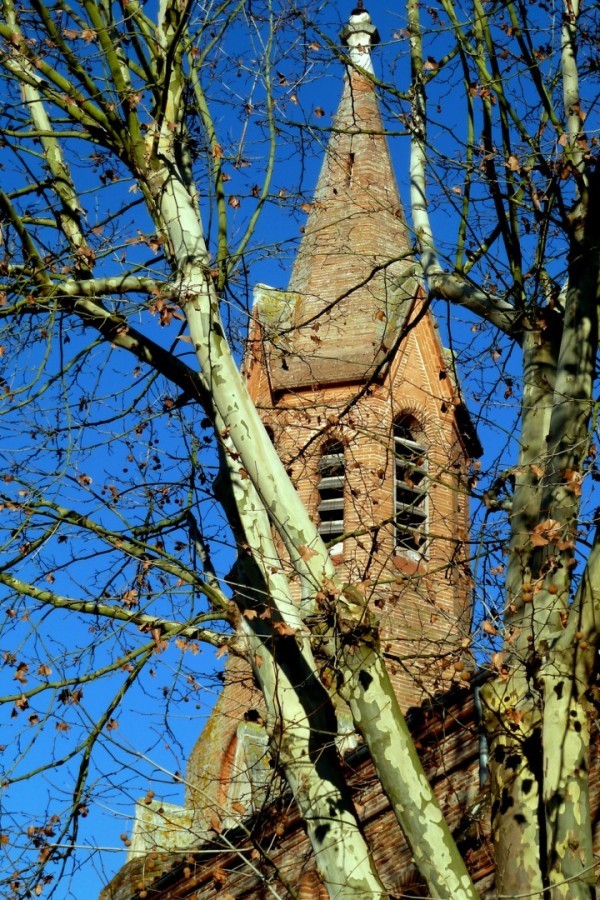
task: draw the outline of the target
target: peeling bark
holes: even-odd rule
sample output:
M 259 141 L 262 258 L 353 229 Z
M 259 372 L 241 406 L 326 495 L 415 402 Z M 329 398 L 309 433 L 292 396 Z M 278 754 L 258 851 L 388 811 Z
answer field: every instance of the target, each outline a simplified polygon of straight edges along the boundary
M 510 513 L 510 538 L 506 580 L 507 602 L 507 626 L 524 629 L 514 643 L 515 653 L 522 659 L 529 651 L 530 645 L 527 639 L 530 635 L 530 606 L 523 600 L 522 583 L 531 583 L 532 560 L 534 548 L 531 542 L 532 531 L 539 521 L 547 455 L 547 442 L 553 405 L 560 326 L 553 316 L 543 329 L 525 331 L 523 343 L 523 395 L 521 405 L 521 429 L 519 455 L 514 476 L 514 487 Z
M 462 900 L 475 900 L 479 895 L 476 891 L 422 766 L 381 656 L 364 640 L 355 644 L 349 643 L 343 651 L 345 683 L 342 694 L 348 702 L 356 725 L 366 741 L 385 792 L 400 824 L 420 872 L 426 881 L 431 897 L 446 900 L 450 897 Z
M 545 886 L 545 836 L 540 824 L 542 777 L 542 760 L 539 734 L 541 718 L 539 701 L 520 667 L 507 682 L 498 679 L 485 685 L 481 692 L 485 726 L 490 748 L 489 761 L 492 802 L 492 837 L 496 867 L 496 890 L 500 896 L 541 895 Z
M 588 898 L 593 896 L 592 887 L 596 882 L 592 827 L 589 798 L 590 742 L 591 709 L 584 693 L 589 682 L 589 672 L 577 672 L 577 651 L 573 648 L 551 656 L 552 664 L 545 666 L 541 678 L 544 688 L 544 708 L 542 738 L 544 765 L 543 797 L 548 848 L 548 875 L 552 898 Z

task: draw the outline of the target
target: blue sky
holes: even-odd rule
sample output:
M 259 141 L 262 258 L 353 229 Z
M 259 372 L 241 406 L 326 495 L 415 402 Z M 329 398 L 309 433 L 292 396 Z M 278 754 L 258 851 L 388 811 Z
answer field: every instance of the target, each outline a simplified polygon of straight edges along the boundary
M 7 477 L 3 491 L 16 504 L 34 490 L 36 498 L 83 511 L 106 528 L 148 535 L 161 516 L 172 518 L 163 550 L 193 569 L 196 559 L 186 526 L 176 516 L 190 504 L 211 545 L 217 570 L 224 576 L 231 562 L 228 530 L 210 492 L 216 465 L 213 442 L 200 410 L 172 408 L 178 393 L 118 351 L 95 343 L 92 333 L 57 318 L 42 328 L 27 325 L 21 336 L 7 334 L 5 378 L 12 393 L 6 407 L 1 451 Z M 170 775 L 181 771 L 218 692 L 218 663 L 210 647 L 187 653 L 172 644 L 154 657 L 115 715 L 116 728 L 104 731 L 92 760 L 77 843 L 102 852 L 84 852 L 55 895 L 61 897 L 93 896 L 125 859 L 120 833 L 130 831 L 133 803 L 151 788 L 166 801 L 180 802 L 183 788 Z M 284 17 L 275 38 L 273 77 L 277 132 L 275 170 L 268 201 L 226 297 L 225 318 L 241 355 L 254 284 L 261 282 L 285 288 L 299 239 L 342 86 L 343 64 L 332 59 L 323 36 Z M 214 76 L 206 85 L 223 156 L 231 247 L 241 240 L 264 178 L 268 140 L 264 81 L 257 75 L 267 27 L 253 20 L 234 27 L 211 56 Z M 15 693 L 62 673 L 75 679 L 118 661 L 147 638 L 99 620 L 43 609 L 6 591 L 1 639 L 4 693 Z M 63 522 L 18 570 L 22 576 L 65 595 L 136 601 L 166 617 L 187 617 L 204 607 L 199 586 L 165 583 L 87 532 Z M 455 353 L 463 390 L 485 448 L 478 491 L 515 460 L 520 358 L 491 328 L 440 304 L 435 309 L 445 342 Z M 125 168 L 102 152 L 73 140 L 69 155 L 97 258 L 96 275 L 134 269 L 162 278 L 162 252 Z M 4 778 L 19 779 L 52 758 L 60 761 L 86 735 L 124 679 L 122 667 L 96 684 L 85 684 L 83 699 L 70 696 L 45 704 L 46 691 L 21 711 L 10 702 L 2 707 Z M 433 227 L 443 256 L 451 263 L 465 190 L 464 154 L 468 105 L 452 75 L 430 85 L 430 139 L 440 154 L 431 174 Z M 3 832 L 16 828 L 20 836 L 6 849 L 0 879 L 11 873 L 22 845 L 24 859 L 30 851 L 27 827 L 61 829 L 48 818 L 67 811 L 79 757 L 10 787 L 0 798 Z M 382 41 L 374 54 L 375 74 L 405 93 L 409 84 L 408 36 L 401 8 L 370 4 Z M 180 318 L 150 297 L 116 301 L 114 308 L 192 365 Z M 407 106 L 404 98 L 388 94 L 383 100 L 391 150 L 403 204 L 409 209 Z M 478 565 L 488 567 L 476 590 L 482 616 L 497 604 L 502 580 L 502 529 L 490 521 L 481 534 L 489 546 Z M 38 146 L 31 142 L 4 167 L 4 190 L 47 177 Z M 211 159 L 200 134 L 194 135 L 200 197 L 209 244 L 215 246 L 217 225 L 206 175 Z M 322 32 L 334 42 L 352 4 L 322 4 Z M 19 521 L 24 537 L 10 533 L 9 557 L 22 539 L 33 543 L 55 515 L 50 508 L 34 525 L 26 515 Z M 448 47 L 443 24 L 431 20 L 427 53 L 431 72 Z M 469 234 L 474 248 L 491 214 L 476 186 Z M 508 284 L 504 254 L 499 252 L 479 276 L 502 289 Z M 9 93 L 4 113 L 10 127 L 19 128 L 22 109 L 18 95 Z M 555 12 L 545 18 L 539 45 L 556 37 Z M 43 192 L 30 201 L 33 215 L 48 215 Z M 52 225 L 40 225 L 39 234 L 53 248 Z M 93 57 L 94 46 L 79 38 L 80 51 Z M 552 264 L 558 278 L 564 263 L 558 251 Z M 486 522 L 485 507 L 474 503 L 479 522 Z M 515 84 L 525 76 L 514 61 Z M 18 141 L 12 136 L 5 157 Z M 54 676 L 38 671 L 48 665 Z

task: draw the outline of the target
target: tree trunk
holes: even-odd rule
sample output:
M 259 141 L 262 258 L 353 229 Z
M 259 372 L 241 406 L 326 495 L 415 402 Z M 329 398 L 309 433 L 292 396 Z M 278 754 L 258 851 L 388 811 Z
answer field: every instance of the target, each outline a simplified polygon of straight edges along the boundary
M 525 675 L 524 668 L 518 667 L 506 682 L 499 678 L 483 686 L 481 694 L 484 722 L 490 749 L 489 762 L 492 803 L 492 837 L 496 870 L 496 891 L 502 897 L 541 896 L 545 885 L 545 835 L 541 813 L 542 759 L 540 736 L 541 717 L 539 707 L 540 698 Z
M 419 871 L 426 881 L 431 897 L 441 900 L 477 900 L 478 895 L 422 766 L 381 656 L 363 639 L 354 644 L 348 643 L 343 651 L 345 683 L 343 693 L 349 704 L 356 725 L 367 744 L 384 790 L 401 826 Z

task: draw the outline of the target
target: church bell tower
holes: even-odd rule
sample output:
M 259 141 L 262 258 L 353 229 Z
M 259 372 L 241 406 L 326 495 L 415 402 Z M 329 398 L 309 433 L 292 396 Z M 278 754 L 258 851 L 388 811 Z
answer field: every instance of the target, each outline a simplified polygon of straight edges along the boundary
M 420 283 L 411 234 L 400 199 L 374 84 L 371 51 L 380 37 L 363 5 L 354 10 L 340 36 L 348 54 L 341 99 L 287 289 L 257 285 L 245 361 L 247 385 L 274 443 L 303 500 L 314 517 L 343 582 L 359 585 L 380 619 L 381 646 L 401 707 L 406 710 L 447 687 L 465 671 L 460 651 L 469 643 L 471 586 L 468 565 L 468 502 L 465 484 L 469 460 L 482 452 L 461 399 L 450 354 L 443 348 L 436 323 Z M 205 807 L 209 795 L 224 816 L 234 811 L 240 791 L 248 799 L 266 779 L 266 734 L 260 724 L 260 698 L 247 665 L 232 658 L 226 666 L 224 690 L 189 762 L 187 806 Z
M 348 55 L 341 98 L 287 290 L 263 285 L 256 286 L 245 364 L 248 387 L 276 447 L 301 496 L 316 521 L 343 582 L 359 585 L 379 617 L 382 650 L 401 706 L 405 711 L 469 674 L 463 657 L 470 628 L 471 587 L 468 564 L 468 501 L 465 487 L 469 460 L 482 452 L 460 395 L 450 353 L 443 348 L 436 323 L 420 283 L 411 234 L 399 196 L 373 78 L 371 51 L 380 38 L 366 9 L 355 8 L 341 36 Z M 260 697 L 246 663 L 231 658 L 226 666 L 224 690 L 189 762 L 187 806 L 205 808 L 209 796 L 220 816 L 233 815 L 240 796 L 261 798 L 261 786 L 269 776 Z
M 249 389 L 305 504 L 313 514 L 343 582 L 359 584 L 380 616 L 382 646 L 402 709 L 417 705 L 448 682 L 458 648 L 467 641 L 470 625 L 470 583 L 468 565 L 468 502 L 465 487 L 469 459 L 482 452 L 460 396 L 450 353 L 443 348 L 436 323 L 420 283 L 411 234 L 399 196 L 373 78 L 371 49 L 380 39 L 367 11 L 359 6 L 340 35 L 349 52 L 342 95 L 287 291 L 258 285 L 246 363 Z
M 287 289 L 257 285 L 244 369 L 250 393 L 298 491 L 317 524 L 343 582 L 358 586 L 379 618 L 381 645 L 400 706 L 406 710 L 449 688 L 453 680 L 468 678 L 464 656 L 470 628 L 469 524 L 466 482 L 469 460 L 482 452 L 460 395 L 451 356 L 442 346 L 437 326 L 420 282 L 411 233 L 401 203 L 374 84 L 371 51 L 380 37 L 361 3 L 340 35 L 348 53 L 341 99 Z M 169 841 L 198 846 L 202 835 L 217 827 L 230 828 L 262 804 L 266 784 L 272 779 L 261 712 L 261 700 L 247 663 L 232 656 L 226 664 L 224 689 L 189 760 L 185 809 L 170 811 Z M 134 849 L 138 852 L 158 842 L 166 815 L 154 819 L 151 808 L 140 808 L 147 821 L 136 822 Z

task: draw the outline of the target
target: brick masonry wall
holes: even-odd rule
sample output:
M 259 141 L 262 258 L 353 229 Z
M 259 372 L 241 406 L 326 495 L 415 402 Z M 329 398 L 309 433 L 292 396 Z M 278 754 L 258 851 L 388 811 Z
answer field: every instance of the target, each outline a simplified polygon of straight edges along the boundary
M 462 644 L 468 635 L 470 604 L 470 578 L 467 565 L 468 501 L 462 490 L 468 460 L 465 444 L 457 425 L 452 382 L 448 376 L 433 318 L 429 314 L 421 315 L 418 301 L 412 312 L 414 324 L 381 378 L 360 395 L 355 385 L 318 385 L 279 394 L 270 406 L 264 405 L 262 414 L 274 433 L 275 443 L 304 503 L 317 519 L 319 462 L 324 445 L 333 438 L 344 443 L 346 468 L 345 521 L 346 536 L 342 552 L 334 555 L 341 581 L 358 584 L 380 614 L 382 640 L 403 709 L 420 703 L 429 692 L 439 689 L 455 673 L 451 663 L 461 661 Z M 409 413 L 421 428 L 429 463 L 428 540 L 421 557 L 395 549 L 393 519 L 394 511 L 394 418 Z
M 173 900 L 184 898 L 199 900 L 233 900 L 272 897 L 272 887 L 283 900 L 296 896 L 321 900 L 326 899 L 300 818 L 289 795 L 283 795 L 245 830 L 234 831 L 224 837 L 215 835 L 194 853 L 166 858 L 156 854 L 150 869 L 139 864 L 137 872 L 129 871 L 129 883 L 141 885 L 149 897 Z M 493 898 L 493 863 L 488 829 L 489 805 L 487 788 L 479 785 L 479 733 L 470 692 L 457 688 L 440 703 L 426 706 L 409 716 L 409 724 L 429 778 L 453 829 L 455 837 L 482 898 Z M 395 898 L 426 897 L 426 892 L 411 861 L 410 852 L 382 793 L 368 755 L 360 748 L 347 758 L 347 773 L 353 786 L 356 806 L 369 846 L 390 896 Z M 592 786 L 591 808 L 597 855 L 600 850 L 600 795 L 599 738 L 596 732 L 591 775 Z M 115 884 L 102 900 L 124 900 L 126 894 Z
M 468 461 L 467 442 L 457 423 L 455 391 L 432 316 L 423 307 L 413 269 L 410 239 L 399 197 L 372 83 L 354 71 L 346 77 L 342 99 L 287 293 L 267 290 L 251 324 L 244 369 L 250 391 L 306 506 L 317 519 L 319 462 L 325 440 L 340 439 L 346 448 L 345 535 L 342 552 L 335 555 L 340 581 L 357 585 L 380 617 L 381 642 L 399 701 L 404 710 L 417 706 L 464 677 L 465 641 L 469 627 L 470 583 L 465 548 L 468 537 L 468 503 L 461 489 Z M 194 827 L 200 845 L 208 831 L 217 834 L 232 812 L 226 793 L 237 727 L 249 710 L 263 709 L 248 666 L 239 659 L 227 661 L 223 692 L 190 758 L 187 773 L 186 807 L 194 809 Z M 411 415 L 427 452 L 429 467 L 427 541 L 420 556 L 395 549 L 393 421 L 398 415 Z M 361 757 L 356 763 L 357 800 L 377 860 L 394 893 L 413 881 L 408 854 L 367 762 Z M 272 851 L 280 880 L 290 879 L 308 897 L 321 895 L 312 860 L 293 805 L 283 798 Z M 459 818 L 473 791 L 474 754 L 462 747 L 473 726 L 468 724 L 460 742 L 441 753 L 444 735 L 430 751 L 430 767 L 452 815 Z M 246 851 L 217 866 L 239 870 L 240 881 L 227 890 L 232 897 L 263 896 L 263 862 L 259 853 L 258 875 L 241 859 Z M 103 895 L 121 900 L 134 880 L 164 867 L 166 857 L 133 860 L 115 880 L 122 890 Z M 183 885 L 201 858 L 194 855 L 177 885 L 158 896 L 187 897 Z M 222 880 L 212 867 L 198 896 L 213 896 Z M 457 768 L 452 756 L 461 753 Z

